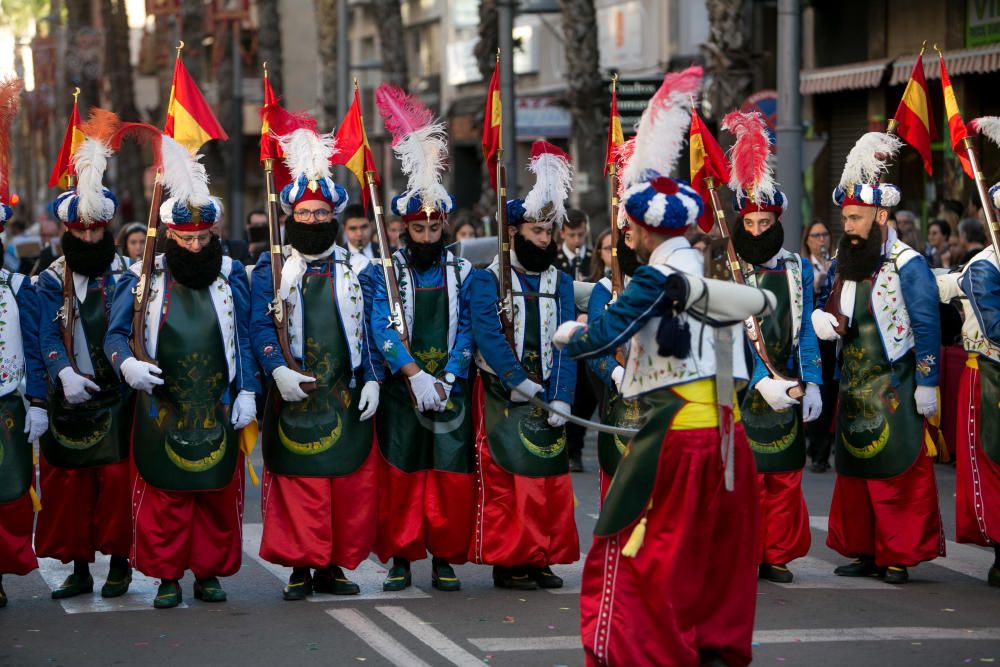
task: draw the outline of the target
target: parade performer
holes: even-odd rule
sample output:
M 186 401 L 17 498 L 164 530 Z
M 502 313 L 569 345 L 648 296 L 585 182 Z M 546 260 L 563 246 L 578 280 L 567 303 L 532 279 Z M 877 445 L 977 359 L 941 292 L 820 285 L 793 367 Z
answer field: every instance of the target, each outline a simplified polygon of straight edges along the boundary
M 387 591 L 400 590 L 411 584 L 410 562 L 432 554 L 432 585 L 442 591 L 459 591 L 461 584 L 451 564 L 466 562 L 473 522 L 474 498 L 474 459 L 470 389 L 466 381 L 474 349 L 467 293 L 472 265 L 445 249 L 449 214 L 454 209 L 454 199 L 440 181 L 448 157 L 445 129 L 418 100 L 385 83 L 376 90 L 376 104 L 393 138 L 393 149 L 408 180 L 406 191 L 392 199 L 392 212 L 403 220 L 403 248 L 391 255 L 396 289 L 388 289 L 382 271 L 370 270 L 375 284 L 371 323 L 372 334 L 393 375 L 386 381 L 376 423 L 380 451 L 379 518 L 375 552 L 382 561 L 394 560 L 382 589 Z M 404 327 L 394 326 L 394 312 L 403 316 Z
M 275 106 L 264 116 L 280 145 L 292 180 L 280 191 L 280 207 L 288 216 L 284 230 L 287 245 L 260 256 L 252 275 L 252 308 L 250 325 L 253 350 L 264 371 L 273 381 L 263 414 L 262 443 L 265 467 L 262 491 L 263 533 L 259 555 L 270 562 L 293 568 L 282 597 L 287 600 L 302 600 L 314 592 L 348 595 L 360 593 L 359 585 L 348 579 L 342 568 L 353 569 L 366 559 L 374 546 L 377 512 L 377 456 L 371 419 L 378 408 L 382 361 L 373 351 L 366 320 L 371 297 L 368 277 L 354 273 L 348 252 L 336 244 L 339 217 L 349 202 L 346 190 L 331 179 L 331 159 L 337 151 L 334 135 L 317 133 L 315 120 L 304 114 L 291 115 Z M 285 357 L 271 310 L 278 303 L 284 303 L 290 359 Z M 316 383 L 308 394 L 302 384 Z
M 588 665 L 749 665 L 755 603 L 758 548 L 758 497 L 754 462 L 733 404 L 735 383 L 747 381 L 740 319 L 716 328 L 696 318 L 676 314 L 669 287 L 672 275 L 698 280 L 703 271 L 702 255 L 683 236 L 702 212 L 703 202 L 690 185 L 667 177 L 679 157 L 690 116 L 691 99 L 701 82 L 700 67 L 667 76 L 638 124 L 635 152 L 622 176 L 625 183 L 624 206 L 641 263 L 622 296 L 585 326 L 575 322 L 560 327 L 555 339 L 571 357 L 597 357 L 631 339 L 621 393 L 627 399 L 641 398 L 648 410 L 648 421 L 632 440 L 608 490 L 584 569 L 581 596 L 581 632 Z M 758 313 L 764 300 L 760 291 L 744 286 L 722 284 L 734 293 L 736 319 Z
M 941 334 L 936 284 L 924 257 L 898 239 L 894 229 L 888 225 L 888 209 L 900 203 L 900 189 L 878 180 L 902 143 L 894 135 L 872 132 L 863 136 L 849 153 L 841 180 L 832 197 L 840 208 L 844 232 L 832 270 L 832 292 L 824 299 L 826 310 L 813 310 L 812 321 L 818 338 L 839 341 L 840 390 L 836 413 L 836 480 L 829 519 L 828 546 L 855 561 L 834 570 L 839 576 L 865 576 L 884 573 L 886 583 L 902 584 L 909 580 L 907 568 L 945 554 L 932 456 L 937 453 L 922 421 L 938 412 L 939 355 Z
M 73 573 L 51 594 L 55 600 L 92 592 L 94 582 L 88 568 L 97 551 L 111 556 L 110 569 L 100 595 L 107 598 L 126 594 L 131 578 L 128 556 L 131 547 L 129 435 L 130 425 L 127 412 L 131 389 L 119 379 L 102 350 L 112 302 L 127 262 L 116 252 L 113 234 L 107 229 L 118 207 L 114 194 L 101 183 L 112 150 L 109 142 L 118 125 L 117 116 L 96 108 L 80 130 L 86 138 L 71 156 L 77 183 L 51 203 L 51 211 L 65 227 L 61 242 L 62 254 L 39 276 L 37 288 L 41 311 L 40 335 L 43 358 L 50 378 L 50 428 L 40 441 L 40 484 L 46 507 L 39 515 L 36 538 L 37 555 L 73 563 Z
M 38 567 L 32 543 L 33 513 L 39 504 L 34 488 L 35 479 L 32 444 L 48 429 L 45 374 L 38 343 L 39 309 L 35 290 L 26 276 L 0 268 L 0 609 L 8 604 L 2 584 L 4 574 L 26 575 Z M 12 199 L 9 189 L 11 124 L 18 109 L 18 96 L 22 87 L 21 79 L 0 79 L 0 234 L 13 214 Z
M 730 188 L 735 194 L 734 208 L 739 215 L 730 228 L 735 251 L 746 266 L 745 277 L 748 285 L 771 290 L 777 297 L 777 310 L 759 322 L 769 359 L 784 377 L 772 377 L 758 354 L 751 348 L 754 360 L 748 390 L 741 406 L 742 423 L 757 466 L 760 495 L 762 535 L 760 577 L 786 584 L 794 579 L 787 563 L 808 553 L 811 541 L 808 511 L 801 487 L 802 473 L 807 452 L 802 422 L 814 421 L 822 411 L 820 391 L 822 372 L 818 343 L 810 321 L 813 308 L 813 272 L 812 263 L 782 248 L 784 236 L 781 218 L 789 202 L 774 180 L 769 161 L 771 143 L 768 129 L 760 112 L 732 112 L 723 119 L 722 127 L 737 136 L 730 153 Z M 807 384 L 801 404 L 786 393 L 801 380 Z
M 475 527 L 468 560 L 492 565 L 495 586 L 525 590 L 562 587 L 562 579 L 551 572 L 550 565 L 575 562 L 580 555 L 566 445 L 565 419 L 525 403 L 526 399 L 540 393 L 565 413 L 569 413 L 576 380 L 576 364 L 552 347 L 552 337 L 560 323 L 575 319 L 573 280 L 553 266 L 557 250 L 552 231 L 563 220 L 572 177 L 570 158 L 565 152 L 541 140 L 533 143 L 529 168 L 537 180 L 524 200 L 516 199 L 505 203 L 509 228 L 500 227 L 512 238 L 510 258 L 513 311 L 513 346 L 506 338 L 498 309 L 498 278 L 502 261 L 498 255 L 487 270 L 473 273 L 469 290 L 479 378 L 473 395 L 476 436 L 477 477 Z
M 137 472 L 132 499 L 133 543 L 130 562 L 142 573 L 162 580 L 152 606 L 159 608 L 175 607 L 183 600 L 179 580 L 189 568 L 195 576 L 194 597 L 211 603 L 227 599 L 218 578 L 236 574 L 242 558 L 243 454 L 238 432 L 254 421 L 259 383 L 249 341 L 249 290 L 245 268 L 237 261 L 223 256 L 220 240 L 210 229 L 222 216 L 221 202 L 210 194 L 205 167 L 184 146 L 162 135 L 162 183 L 170 195 L 159 208 L 159 218 L 167 226 L 165 252 L 154 255 L 150 246 L 139 263 L 131 265 L 117 285 L 104 351 L 120 376 L 137 392 L 131 433 L 132 456 Z M 137 297 L 141 324 L 132 328 Z M 147 234 L 147 247 L 154 243 L 156 236 Z

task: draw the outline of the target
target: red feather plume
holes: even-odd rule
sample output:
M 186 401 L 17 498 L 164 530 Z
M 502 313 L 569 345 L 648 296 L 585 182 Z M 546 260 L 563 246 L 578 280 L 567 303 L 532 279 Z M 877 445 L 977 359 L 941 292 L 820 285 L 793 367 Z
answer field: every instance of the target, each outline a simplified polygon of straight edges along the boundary
M 159 169 L 163 165 L 162 154 L 162 130 L 147 123 L 127 122 L 120 124 L 110 139 L 111 148 L 116 152 L 120 149 L 121 145 L 126 138 L 131 138 L 140 144 L 149 143 L 153 153 L 153 167 Z
M 414 132 L 430 125 L 433 120 L 433 113 L 416 97 L 408 94 L 398 87 L 383 83 L 375 90 L 375 103 L 387 129 L 393 137 L 392 143 L 394 147 L 407 136 Z
M 773 197 L 775 189 L 773 174 L 768 162 L 771 149 L 771 143 L 764 118 L 759 112 L 742 112 L 734 111 L 724 117 L 721 128 L 735 134 L 736 140 L 730 151 L 731 172 L 729 184 L 731 190 Z

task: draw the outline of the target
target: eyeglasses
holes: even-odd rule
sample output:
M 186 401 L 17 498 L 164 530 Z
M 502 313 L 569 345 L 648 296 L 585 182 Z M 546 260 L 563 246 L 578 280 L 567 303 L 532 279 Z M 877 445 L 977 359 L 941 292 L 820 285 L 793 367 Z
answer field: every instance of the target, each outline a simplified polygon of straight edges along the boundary
M 829 238 L 830 234 L 829 232 L 814 232 L 809 234 L 809 238 L 818 239 Z
M 209 244 L 213 238 L 211 233 L 195 235 L 187 235 L 174 232 L 172 234 L 175 241 L 182 246 L 189 247 L 193 245 L 197 242 L 200 246 L 205 246 Z
M 332 211 L 328 209 L 311 210 L 302 209 L 294 211 L 293 216 L 296 221 L 304 222 L 313 219 L 319 222 L 325 222 L 330 220 L 332 216 Z

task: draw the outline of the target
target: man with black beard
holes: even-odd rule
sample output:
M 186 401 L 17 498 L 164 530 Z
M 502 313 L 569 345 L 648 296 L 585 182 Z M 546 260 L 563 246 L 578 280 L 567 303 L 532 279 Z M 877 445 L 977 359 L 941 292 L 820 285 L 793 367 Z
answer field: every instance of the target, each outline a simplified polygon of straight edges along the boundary
M 377 456 L 371 419 L 378 407 L 382 369 L 381 357 L 373 353 L 366 312 L 371 302 L 370 280 L 354 272 L 348 251 L 336 244 L 339 217 L 347 205 L 348 193 L 331 179 L 330 159 L 336 150 L 333 136 L 317 134 L 314 121 L 303 116 L 288 119 L 279 108 L 268 121 L 279 139 L 292 180 L 280 193 L 281 208 L 287 215 L 278 294 L 274 293 L 272 253 L 262 253 L 253 272 L 250 332 L 253 350 L 265 374 L 274 381 L 267 395 L 262 427 L 262 445 L 265 468 L 261 495 L 263 526 L 260 556 L 269 562 L 293 568 L 282 598 L 289 601 L 303 600 L 314 592 L 351 595 L 360 593 L 359 585 L 348 579 L 343 568 L 354 569 L 370 555 L 375 539 L 377 508 Z M 283 353 L 271 310 L 276 298 L 285 301 L 290 359 Z
M 883 576 L 888 583 L 901 584 L 908 581 L 908 567 L 945 555 L 932 457 L 936 452 L 924 424 L 938 414 L 940 326 L 936 283 L 922 255 L 899 240 L 888 222 L 888 209 L 900 203 L 900 191 L 893 185 L 879 182 L 879 177 L 902 144 L 892 135 L 870 133 L 863 136 L 849 154 L 840 185 L 834 190 L 834 200 L 841 208 L 844 233 L 830 276 L 834 276 L 832 294 L 825 300 L 825 309 L 812 312 L 812 321 L 819 339 L 839 341 L 840 392 L 836 412 L 836 482 L 830 512 L 827 545 L 855 562 L 835 569 L 839 576 Z
M 40 478 L 45 504 L 38 521 L 35 542 L 38 555 L 73 563 L 73 571 L 51 595 L 55 600 L 92 592 L 94 583 L 88 568 L 98 551 L 110 556 L 110 567 L 100 595 L 108 599 L 126 594 L 132 577 L 128 558 L 132 543 L 132 529 L 128 507 L 131 484 L 128 435 L 131 425 L 127 410 L 132 389 L 118 377 L 102 350 L 112 304 L 128 262 L 116 252 L 113 237 L 108 228 L 118 206 L 114 195 L 100 184 L 111 148 L 90 131 L 95 115 L 82 128 L 87 137 L 74 153 L 78 185 L 60 195 L 50 207 L 64 228 L 61 244 L 63 254 L 40 274 L 37 285 L 42 315 L 40 329 L 41 348 L 49 379 L 50 429 L 40 440 Z M 71 308 L 72 332 L 66 337 L 66 307 Z
M 576 381 L 576 364 L 551 344 L 558 325 L 575 318 L 573 280 L 552 265 L 559 249 L 553 240 L 554 227 L 563 221 L 572 175 L 569 155 L 544 141 L 536 141 L 532 148 L 530 168 L 537 181 L 524 200 L 517 199 L 507 202 L 508 233 L 513 239 L 510 259 L 513 300 L 513 349 L 505 337 L 498 313 L 498 258 L 486 270 L 474 273 L 470 287 L 472 321 L 480 372 L 473 400 L 479 411 L 476 420 L 477 485 L 475 525 L 470 561 L 494 565 L 493 577 L 496 587 L 525 589 L 562 587 L 562 580 L 551 571 L 550 564 L 573 563 L 580 557 L 563 417 L 524 403 L 537 394 L 564 414 L 570 412 Z
M 119 283 L 112 306 L 104 352 L 123 379 L 137 392 L 130 436 L 137 475 L 132 494 L 133 567 L 161 582 L 152 606 L 156 608 L 174 608 L 183 600 L 179 581 L 189 568 L 195 576 L 194 597 L 207 602 L 224 602 L 227 597 L 218 578 L 235 574 L 242 564 L 243 458 L 256 438 L 256 394 L 260 389 L 249 341 L 249 286 L 243 264 L 223 255 L 220 240 L 210 229 L 221 216 L 221 203 L 209 193 L 206 173 L 186 148 L 163 135 L 164 186 L 171 195 L 158 211 L 166 232 L 166 252 L 155 256 L 153 266 L 131 265 Z M 142 306 L 143 326 L 133 331 L 134 294 L 141 278 L 149 283 L 148 299 Z M 156 364 L 135 358 L 132 348 L 140 345 Z

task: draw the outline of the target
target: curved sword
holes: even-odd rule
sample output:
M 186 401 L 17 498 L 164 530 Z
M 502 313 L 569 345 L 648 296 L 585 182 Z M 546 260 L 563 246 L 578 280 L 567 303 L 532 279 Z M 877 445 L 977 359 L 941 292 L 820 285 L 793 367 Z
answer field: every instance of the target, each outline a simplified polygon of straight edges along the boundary
M 601 432 L 630 438 L 638 433 L 638 429 L 631 429 L 612 426 L 590 421 L 573 415 L 556 408 L 536 396 L 532 396 L 527 400 L 530 404 L 559 416 L 570 422 L 586 428 Z

